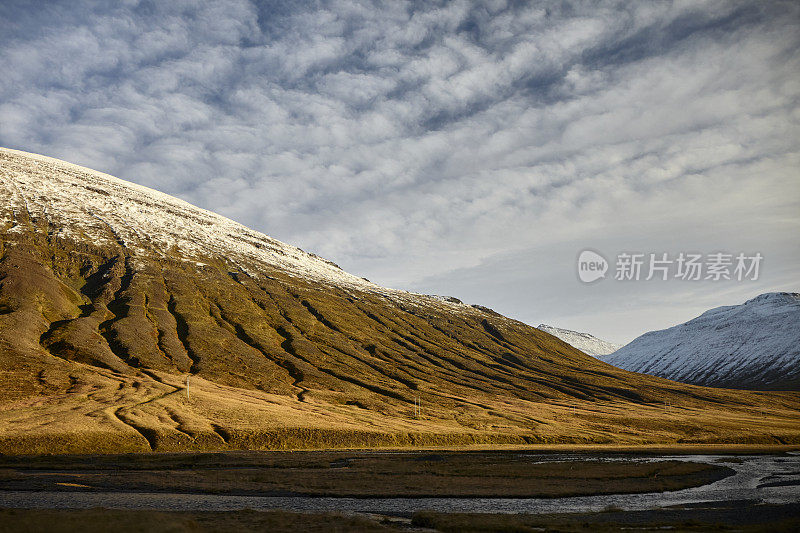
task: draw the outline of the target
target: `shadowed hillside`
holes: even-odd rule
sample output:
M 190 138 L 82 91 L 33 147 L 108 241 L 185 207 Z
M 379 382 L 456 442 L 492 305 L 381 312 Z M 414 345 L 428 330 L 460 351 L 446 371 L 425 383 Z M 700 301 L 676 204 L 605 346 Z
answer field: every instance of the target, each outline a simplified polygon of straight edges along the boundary
M 173 198 L 74 165 L 19 152 L 0 151 L 0 452 L 41 452 L 422 445 L 488 443 L 593 442 L 800 442 L 798 393 L 748 393 L 690 386 L 619 370 L 586 355 L 549 334 L 485 309 L 439 298 L 386 289 L 344 272 L 329 262 Z

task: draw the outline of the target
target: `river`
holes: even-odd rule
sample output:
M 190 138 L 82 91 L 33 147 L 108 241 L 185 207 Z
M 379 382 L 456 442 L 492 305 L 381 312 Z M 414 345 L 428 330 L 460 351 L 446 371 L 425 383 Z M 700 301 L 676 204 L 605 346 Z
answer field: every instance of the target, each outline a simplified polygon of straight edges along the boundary
M 746 456 L 696 455 L 632 457 L 600 457 L 524 454 L 533 461 L 592 460 L 654 461 L 659 460 L 678 460 L 725 464 L 737 472 L 732 476 L 704 486 L 670 492 L 635 494 L 619 494 L 546 499 L 540 498 L 355 498 L 292 496 L 288 497 L 165 493 L 22 491 L 0 491 L 0 507 L 15 508 L 92 508 L 137 509 L 183 511 L 225 511 L 246 509 L 261 510 L 280 509 L 299 512 L 343 512 L 408 515 L 421 509 L 442 512 L 505 513 L 535 513 L 599 511 L 613 506 L 625 510 L 645 510 L 671 506 L 707 502 L 744 500 L 779 504 L 800 503 L 800 454 L 792 453 L 781 455 L 758 455 Z

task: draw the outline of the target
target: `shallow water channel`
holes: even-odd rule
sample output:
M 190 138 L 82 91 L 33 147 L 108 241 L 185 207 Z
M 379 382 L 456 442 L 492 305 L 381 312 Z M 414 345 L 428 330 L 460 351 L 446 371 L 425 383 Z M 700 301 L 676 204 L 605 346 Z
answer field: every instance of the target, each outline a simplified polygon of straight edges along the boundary
M 600 511 L 611 506 L 626 510 L 643 510 L 705 502 L 749 500 L 775 504 L 800 503 L 800 454 L 739 456 L 697 455 L 631 457 L 601 457 L 588 455 L 548 454 L 522 454 L 534 462 L 575 461 L 645 461 L 678 460 L 708 463 L 721 463 L 735 470 L 735 475 L 704 486 L 670 492 L 635 494 L 618 494 L 547 499 L 541 498 L 356 498 L 291 496 L 287 497 L 164 493 L 21 491 L 0 491 L 0 507 L 17 508 L 103 508 L 187 511 L 225 511 L 247 509 L 262 510 L 279 509 L 301 512 L 324 512 L 329 511 L 386 514 L 408 514 L 422 510 L 445 512 L 506 513 L 535 513 Z

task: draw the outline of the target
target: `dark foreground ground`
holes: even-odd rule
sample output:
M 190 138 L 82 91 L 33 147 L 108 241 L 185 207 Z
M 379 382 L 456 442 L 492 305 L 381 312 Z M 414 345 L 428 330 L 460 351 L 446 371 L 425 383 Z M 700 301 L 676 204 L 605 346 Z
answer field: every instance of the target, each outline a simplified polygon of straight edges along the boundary
M 526 515 L 416 513 L 410 518 L 293 513 L 283 511 L 183 512 L 130 511 L 101 509 L 81 510 L 36 510 L 0 509 L 0 533 L 70 533 L 74 532 L 93 533 L 112 531 L 116 533 L 253 532 L 295 533 L 308 532 L 389 532 L 410 531 L 473 532 L 520 532 L 547 531 L 569 532 L 676 531 L 701 532 L 731 531 L 746 532 L 800 532 L 800 507 L 796 505 L 759 505 L 754 502 L 726 502 L 717 504 L 650 511 L 608 511 L 597 513 Z

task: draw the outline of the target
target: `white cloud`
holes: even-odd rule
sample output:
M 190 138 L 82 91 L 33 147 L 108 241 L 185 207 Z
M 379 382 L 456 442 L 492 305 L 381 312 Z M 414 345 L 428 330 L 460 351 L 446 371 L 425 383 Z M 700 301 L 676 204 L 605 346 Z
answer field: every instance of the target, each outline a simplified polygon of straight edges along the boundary
M 657 324 L 659 300 L 673 289 L 648 287 L 646 298 L 627 292 L 581 293 L 561 271 L 580 246 L 702 248 L 761 246 L 785 263 L 773 273 L 775 286 L 787 283 L 786 264 L 799 259 L 792 237 L 799 228 L 798 157 L 800 81 L 800 8 L 790 3 L 739 4 L 722 2 L 560 4 L 507 6 L 505 2 L 449 2 L 438 8 L 394 1 L 380 8 L 357 1 L 337 1 L 312 10 L 296 4 L 273 6 L 230 0 L 222 2 L 131 2 L 104 10 L 88 3 L 50 6 L 38 13 L 7 10 L 14 29 L 0 39 L 0 144 L 71 160 L 172 193 L 329 258 L 376 281 L 433 292 L 451 290 L 467 300 L 482 301 L 532 321 L 544 319 L 542 301 L 559 310 L 552 319 L 613 329 L 605 319 L 573 309 L 582 306 L 628 308 L 628 318 L 651 308 L 652 324 L 622 319 L 617 339 Z M 712 301 L 712 289 L 696 289 L 698 301 Z

